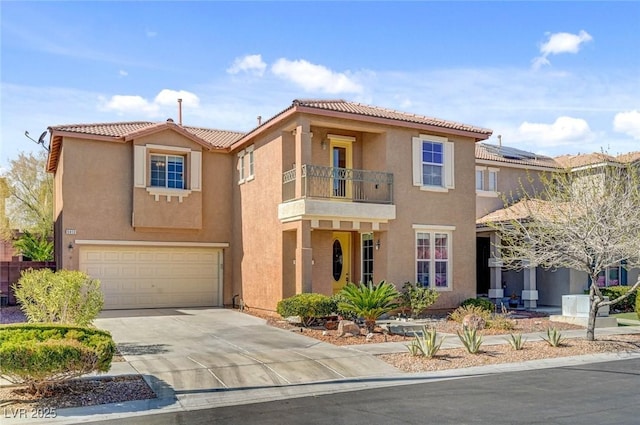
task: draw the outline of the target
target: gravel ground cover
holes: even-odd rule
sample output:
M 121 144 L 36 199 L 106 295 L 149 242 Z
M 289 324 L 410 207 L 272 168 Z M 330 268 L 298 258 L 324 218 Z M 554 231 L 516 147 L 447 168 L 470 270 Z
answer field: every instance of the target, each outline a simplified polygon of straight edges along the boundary
M 567 340 L 563 346 L 556 348 L 551 347 L 545 342 L 526 342 L 523 350 L 515 351 L 508 345 L 483 346 L 480 353 L 475 355 L 469 354 L 463 349 L 450 349 L 442 350 L 432 359 L 413 357 L 406 353 L 382 355 L 378 357 L 402 371 L 410 372 L 429 371 L 503 363 L 508 363 L 547 358 L 609 352 L 640 351 L 640 334 L 630 335 L 610 336 L 593 342 L 577 339 Z M 112 378 L 89 378 L 72 380 L 43 396 L 35 396 L 26 392 L 23 386 L 0 386 L 0 407 L 6 409 L 58 409 L 68 407 L 77 407 L 155 398 L 156 396 L 140 375 Z M 279 316 L 255 310 L 244 312 L 265 319 L 269 325 L 296 332 L 334 345 L 346 345 L 403 341 L 407 343 L 413 339 L 413 335 L 399 335 L 386 333 L 380 328 L 368 339 L 363 330 L 359 336 L 345 337 L 338 337 L 336 331 L 322 328 L 301 328 L 281 319 Z M 550 327 L 554 327 L 561 331 L 569 329 L 583 329 L 579 326 L 551 321 L 542 315 L 518 313 L 524 316 L 513 320 L 515 329 L 507 331 L 498 329 L 486 329 L 479 332 L 484 335 L 493 335 L 544 331 Z M 428 326 L 435 329 L 440 333 L 454 334 L 459 329 L 459 324 L 448 320 L 444 317 L 438 317 L 428 322 Z M 3 307 L 0 311 L 0 324 L 26 321 L 18 307 Z M 123 360 L 120 356 L 115 356 L 114 361 Z

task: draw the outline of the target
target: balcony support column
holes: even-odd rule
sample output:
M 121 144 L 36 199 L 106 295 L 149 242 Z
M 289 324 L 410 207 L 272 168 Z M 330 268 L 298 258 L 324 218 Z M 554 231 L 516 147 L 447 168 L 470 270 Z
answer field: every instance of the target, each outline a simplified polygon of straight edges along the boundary
M 311 163 L 312 157 L 312 135 L 310 131 L 310 122 L 306 119 L 300 119 L 294 131 L 295 159 L 296 178 L 295 183 L 295 199 L 300 199 L 305 195 L 304 184 L 302 177 L 302 165 Z
M 301 220 L 297 223 L 296 238 L 296 260 L 295 265 L 296 287 L 296 294 L 312 292 L 312 272 L 313 260 L 311 244 L 311 226 L 309 220 Z

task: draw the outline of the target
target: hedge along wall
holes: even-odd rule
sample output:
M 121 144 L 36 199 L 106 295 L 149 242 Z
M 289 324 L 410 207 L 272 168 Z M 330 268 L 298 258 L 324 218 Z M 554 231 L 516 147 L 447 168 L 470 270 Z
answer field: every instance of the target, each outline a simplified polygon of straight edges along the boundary
M 39 269 L 48 268 L 54 271 L 56 270 L 56 262 L 15 261 L 10 262 L 0 262 L 0 289 L 2 298 L 9 297 L 5 300 L 0 299 L 1 302 L 8 302 L 8 305 L 16 305 L 16 300 L 12 287 L 20 279 L 22 271 L 30 269 Z

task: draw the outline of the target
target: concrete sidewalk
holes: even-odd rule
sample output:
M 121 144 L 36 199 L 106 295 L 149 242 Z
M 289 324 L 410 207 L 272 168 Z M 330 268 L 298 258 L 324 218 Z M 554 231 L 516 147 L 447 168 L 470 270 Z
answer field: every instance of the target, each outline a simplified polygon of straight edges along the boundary
M 124 348 L 126 361 L 114 363 L 109 375 L 142 374 L 158 395 L 158 399 L 58 410 L 56 419 L 43 419 L 41 423 L 72 424 L 125 417 L 245 404 L 368 389 L 429 382 L 489 374 L 593 363 L 640 357 L 640 352 L 624 352 L 559 358 L 421 373 L 403 373 L 374 357 L 378 354 L 407 352 L 406 342 L 337 347 L 291 332 L 266 326 L 261 319 L 226 310 L 154 311 L 153 315 L 136 316 L 131 313 L 126 317 L 101 317 L 97 326 L 110 328 L 120 346 Z M 597 328 L 596 337 L 621 334 L 640 333 L 640 327 Z M 484 345 L 508 344 L 504 335 L 484 337 Z M 443 349 L 462 346 L 456 335 L 446 339 Z M 562 331 L 566 338 L 584 338 L 585 330 Z M 543 332 L 522 335 L 529 341 L 542 340 Z M 159 324 L 165 343 L 152 345 L 148 342 L 159 341 L 157 333 Z M 2 424 L 25 423 L 21 420 L 8 418 L 4 415 Z M 177 321 L 182 328 L 195 326 L 195 331 L 178 333 Z M 228 313 L 234 314 L 230 323 Z M 199 335 L 199 340 L 190 340 Z

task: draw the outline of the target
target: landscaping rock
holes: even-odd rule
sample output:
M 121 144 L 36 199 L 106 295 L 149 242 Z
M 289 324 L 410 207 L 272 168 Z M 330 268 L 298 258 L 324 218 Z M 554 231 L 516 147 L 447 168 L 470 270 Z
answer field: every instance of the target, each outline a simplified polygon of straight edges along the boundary
M 345 334 L 351 334 L 352 336 L 356 336 L 360 334 L 360 328 L 355 322 L 346 320 L 342 320 L 338 323 L 337 336 L 342 337 L 347 335 Z
M 467 314 L 463 319 L 462 325 L 464 329 L 465 328 L 471 329 L 480 330 L 484 329 L 486 325 L 486 321 L 480 316 L 475 314 Z

